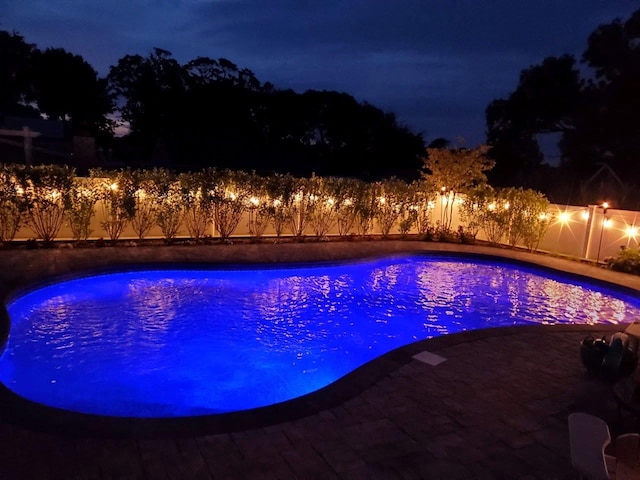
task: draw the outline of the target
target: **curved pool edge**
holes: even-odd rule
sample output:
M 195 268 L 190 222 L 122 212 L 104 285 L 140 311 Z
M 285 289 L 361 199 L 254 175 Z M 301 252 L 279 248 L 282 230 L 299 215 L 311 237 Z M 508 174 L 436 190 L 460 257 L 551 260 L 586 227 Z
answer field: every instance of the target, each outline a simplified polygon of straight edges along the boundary
M 0 255 L 0 294 L 4 300 L 0 312 L 0 353 L 4 347 L 9 329 L 9 319 L 4 302 L 21 291 L 64 277 L 74 277 L 105 271 L 121 270 L 129 266 L 182 264 L 218 266 L 224 265 L 327 262 L 411 253 L 439 253 L 509 260 L 559 272 L 636 293 L 640 292 L 640 277 L 614 272 L 583 263 L 546 255 L 486 246 L 430 243 L 411 241 L 377 241 L 286 244 L 228 245 L 190 247 L 147 247 L 102 249 L 97 256 L 93 249 L 17 251 L 17 256 Z M 561 331 L 608 332 L 623 330 L 624 325 L 592 325 L 524 326 L 472 331 L 424 340 L 401 347 L 367 363 L 328 386 L 304 396 L 281 403 L 256 409 L 209 416 L 169 418 L 130 418 L 90 415 L 53 408 L 24 399 L 0 383 L 0 417 L 3 421 L 32 429 L 67 435 L 127 438 L 143 438 L 163 436 L 189 436 L 237 431 L 262 427 L 307 416 L 344 403 L 412 360 L 412 355 L 424 350 L 436 352 L 448 346 L 488 337 L 508 335 L 528 329 L 542 332 L 546 329 Z
M 395 254 L 424 252 L 454 254 L 466 254 L 507 259 L 539 266 L 604 282 L 640 292 L 640 276 L 616 272 L 587 263 L 546 254 L 493 246 L 430 242 L 410 240 L 364 241 L 241 244 L 225 245 L 124 247 L 24 250 L 0 250 L 0 298 L 4 301 L 17 291 L 37 283 L 44 283 L 62 276 L 77 276 L 88 272 L 118 269 L 129 265 L 170 264 L 196 264 L 225 265 L 328 262 L 355 259 L 363 259 Z
M 489 338 L 510 336 L 526 333 L 535 334 L 571 332 L 578 332 L 603 334 L 623 330 L 625 325 L 539 325 L 496 328 L 469 331 L 423 340 L 400 347 L 363 365 L 329 385 L 309 394 L 280 403 L 254 409 L 206 416 L 163 418 L 135 418 L 94 415 L 59 409 L 34 402 L 21 397 L 0 383 L 0 419 L 4 422 L 35 431 L 78 437 L 136 439 L 172 437 L 189 437 L 227 433 L 262 428 L 312 415 L 343 404 L 361 393 L 414 360 L 413 356 L 426 350 L 433 353 L 457 345 Z M 576 361 L 579 361 L 579 350 L 576 344 Z

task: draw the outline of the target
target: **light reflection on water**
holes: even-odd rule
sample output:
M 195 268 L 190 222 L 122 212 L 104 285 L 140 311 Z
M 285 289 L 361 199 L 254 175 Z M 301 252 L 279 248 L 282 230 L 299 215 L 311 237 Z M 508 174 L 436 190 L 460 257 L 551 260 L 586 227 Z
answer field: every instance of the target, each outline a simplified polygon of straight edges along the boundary
M 20 395 L 40 403 L 81 412 L 123 416 L 164 417 L 196 415 L 240 410 L 276 403 L 317 390 L 381 354 L 413 341 L 459 331 L 518 324 L 611 323 L 636 320 L 640 312 L 638 299 L 601 288 L 507 264 L 421 256 L 406 256 L 340 265 L 257 270 L 182 270 L 131 272 L 89 277 L 55 284 L 24 295 L 7 306 L 12 320 L 10 339 L 0 361 L 0 381 Z

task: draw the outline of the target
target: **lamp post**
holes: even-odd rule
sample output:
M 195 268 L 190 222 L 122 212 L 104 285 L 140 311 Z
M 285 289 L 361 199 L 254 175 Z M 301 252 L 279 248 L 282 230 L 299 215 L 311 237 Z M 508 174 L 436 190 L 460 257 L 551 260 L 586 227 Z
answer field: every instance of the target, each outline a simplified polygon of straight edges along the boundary
M 603 218 L 602 222 L 598 248 L 597 255 L 596 264 L 598 264 L 600 255 L 603 233 L 605 226 L 607 218 L 607 211 L 609 207 L 609 206 L 608 202 L 604 202 L 599 206 L 596 208 L 602 208 L 603 210 Z

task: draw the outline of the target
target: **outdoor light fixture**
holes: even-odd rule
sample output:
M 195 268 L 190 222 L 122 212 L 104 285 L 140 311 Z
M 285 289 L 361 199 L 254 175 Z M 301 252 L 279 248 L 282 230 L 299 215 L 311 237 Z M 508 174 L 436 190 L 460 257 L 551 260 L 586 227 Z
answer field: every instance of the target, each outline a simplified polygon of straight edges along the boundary
M 607 212 L 609 208 L 609 202 L 603 202 L 602 204 L 596 207 L 603 210 L 603 219 L 601 229 L 599 242 L 597 255 L 596 264 L 598 264 L 601 250 L 601 247 L 604 229 L 609 227 L 610 223 L 607 217 Z
M 581 214 L 582 219 L 584 220 L 588 220 L 590 215 L 588 210 L 583 210 Z
M 638 234 L 638 228 L 634 226 L 630 226 L 625 229 L 625 235 L 631 238 L 632 237 L 636 237 Z
M 566 223 L 570 220 L 571 216 L 570 212 L 564 211 L 558 215 L 558 219 L 562 224 Z

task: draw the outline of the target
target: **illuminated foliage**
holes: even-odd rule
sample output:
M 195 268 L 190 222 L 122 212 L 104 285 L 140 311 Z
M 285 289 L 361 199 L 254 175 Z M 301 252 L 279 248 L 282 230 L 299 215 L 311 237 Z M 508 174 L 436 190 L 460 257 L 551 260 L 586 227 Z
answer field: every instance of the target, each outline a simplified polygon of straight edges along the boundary
M 377 205 L 375 215 L 381 230 L 383 236 L 387 237 L 391 230 L 398 220 L 402 210 L 405 220 L 412 218 L 405 214 L 405 207 L 408 206 L 407 198 L 408 190 L 406 183 L 400 180 L 394 178 L 383 182 L 379 182 L 377 191 L 378 195 L 376 199 Z M 403 225 L 406 226 L 406 220 Z M 405 230 L 408 231 L 411 226 Z
M 315 199 L 312 198 L 311 187 L 311 181 L 308 179 L 291 177 L 294 193 L 284 202 L 290 231 L 297 240 L 303 237 L 309 217 L 315 206 Z
M 521 242 L 525 244 L 529 250 L 535 249 L 546 232 L 549 225 L 549 217 L 547 214 L 549 207 L 549 201 L 540 193 L 529 189 L 515 188 L 509 188 L 501 191 L 501 195 L 509 206 L 507 210 L 508 214 L 508 222 L 507 241 L 511 246 L 515 246 Z
M 336 223 L 339 236 L 344 237 L 351 233 L 356 221 L 356 217 L 354 197 L 354 193 L 357 187 L 359 181 L 354 179 L 335 177 L 331 184 L 331 194 L 336 200 Z
M 337 191 L 337 179 L 333 177 L 324 178 L 313 176 L 310 181 L 311 194 L 310 199 L 313 205 L 309 215 L 309 222 L 317 238 L 322 239 L 326 238 L 328 231 L 335 226 L 339 200 L 337 200 L 335 195 Z
M 487 179 L 485 172 L 493 168 L 495 162 L 486 156 L 488 146 L 480 146 L 473 149 L 460 148 L 454 149 L 427 149 L 427 157 L 424 162 L 424 166 L 430 173 L 423 173 L 423 177 L 429 181 L 436 191 L 440 192 L 447 207 L 444 212 L 441 228 L 445 232 L 449 232 L 453 218 L 453 211 L 458 195 L 467 193 L 473 188 L 486 183 Z
M 416 207 L 416 220 L 415 224 L 419 234 L 424 235 L 433 227 L 433 211 L 435 207 L 435 202 L 437 194 L 430 182 L 422 179 L 411 183 L 410 194 L 412 198 L 412 202 Z
M 353 231 L 363 236 L 372 232 L 374 220 L 385 238 L 396 228 L 402 236 L 415 231 L 429 239 L 473 241 L 479 230 L 483 229 L 490 243 L 499 243 L 504 240 L 511 245 L 524 245 L 531 249 L 535 248 L 549 226 L 547 211 L 550 203 L 544 196 L 531 190 L 515 189 L 495 190 L 485 184 L 469 189 L 465 195 L 457 196 L 454 207 L 447 205 L 451 197 L 434 192 L 433 183 L 425 179 L 408 184 L 395 178 L 380 182 L 370 183 L 355 179 L 328 177 L 297 178 L 291 175 L 276 174 L 265 176 L 239 171 L 209 169 L 196 173 L 184 173 L 178 176 L 167 170 L 92 170 L 90 179 L 75 178 L 73 170 L 62 167 L 26 167 L 0 166 L 0 187 L 4 193 L 0 199 L 0 224 L 3 242 L 14 237 L 23 219 L 45 242 L 51 242 L 59 231 L 61 218 L 66 219 L 75 240 L 85 240 L 89 237 L 92 218 L 98 211 L 100 225 L 112 241 L 118 240 L 129 223 L 139 239 L 143 239 L 155 225 L 159 226 L 166 241 L 174 241 L 184 223 L 190 238 L 200 242 L 212 222 L 222 241 L 230 239 L 242 218 L 248 218 L 249 233 L 253 239 L 261 239 L 270 223 L 278 240 L 287 228 L 294 239 L 301 239 L 311 230 L 320 241 L 333 230 L 342 238 Z M 456 235 L 446 230 L 434 231 L 433 216 L 436 201 L 446 199 L 441 208 L 451 212 L 457 209 L 462 225 Z
M 0 165 L 0 242 L 8 242 L 12 240 L 21 226 L 25 219 L 25 214 L 28 208 L 28 200 L 24 194 L 25 190 L 24 167 L 15 165 Z
M 125 169 L 114 171 L 108 171 L 100 169 L 95 169 L 90 171 L 90 175 L 96 183 L 98 190 L 98 196 L 102 219 L 100 225 L 112 241 L 116 241 L 121 235 L 125 227 L 134 215 L 136 206 L 135 199 L 135 186 L 133 180 L 131 171 Z
M 365 236 L 370 232 L 373 226 L 373 221 L 377 213 L 378 207 L 378 196 L 379 185 L 375 184 L 370 184 L 363 181 L 358 181 L 353 184 L 353 198 L 356 228 L 358 235 Z
M 43 166 L 26 168 L 25 194 L 28 202 L 27 225 L 32 229 L 38 238 L 49 244 L 55 239 L 62 225 L 63 221 L 67 197 L 72 189 L 75 172 L 70 167 L 53 165 Z
M 212 203 L 206 187 L 205 175 L 202 171 L 198 173 L 189 173 L 181 174 L 178 179 L 180 184 L 183 206 L 184 204 L 184 218 L 185 226 L 190 237 L 197 241 L 204 237 L 211 222 L 212 212 Z
M 132 185 L 135 208 L 131 220 L 131 225 L 140 240 L 144 238 L 156 224 L 158 209 L 158 190 L 153 177 L 155 171 L 143 170 L 137 170 L 132 173 Z
M 209 189 L 209 193 L 213 207 L 213 218 L 214 224 L 220 235 L 221 239 L 225 240 L 229 238 L 236 229 L 247 207 L 246 203 L 249 196 L 249 192 L 246 181 L 248 176 L 243 172 L 238 171 L 207 169 Z
M 475 238 L 479 231 L 484 225 L 486 221 L 490 222 L 491 220 L 484 217 L 491 214 L 496 204 L 490 209 L 489 206 L 492 202 L 495 202 L 495 192 L 493 188 L 488 185 L 482 185 L 474 188 L 466 193 L 464 200 L 459 207 L 460 218 L 467 233 L 474 238 Z
M 98 200 L 98 189 L 93 179 L 76 177 L 69 193 L 66 198 L 66 205 L 64 214 L 68 225 L 72 232 L 73 239 L 77 241 L 86 241 L 92 232 L 90 227 L 92 219 L 95 215 L 95 207 Z
M 182 222 L 183 214 L 183 205 L 180 186 L 176 176 L 167 170 L 155 169 L 150 173 L 155 187 L 157 207 L 156 222 L 160 228 L 166 241 L 170 242 L 177 236 Z
M 270 199 L 269 203 L 267 207 L 271 223 L 276 235 L 276 242 L 280 238 L 284 229 L 286 223 L 289 219 L 289 204 L 292 200 L 296 189 L 295 179 L 290 175 L 275 174 L 267 178 L 265 185 Z
M 266 185 L 266 179 L 252 172 L 248 177 L 247 181 L 251 194 L 247 201 L 248 219 L 248 228 L 251 236 L 255 239 L 260 239 L 263 235 L 270 221 L 270 215 L 269 211 L 270 199 Z

